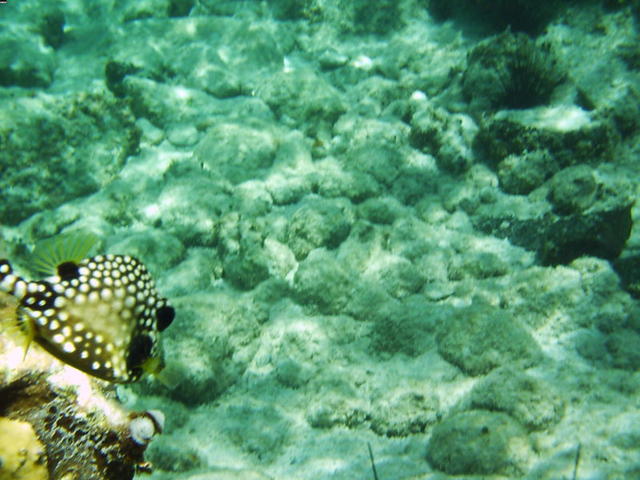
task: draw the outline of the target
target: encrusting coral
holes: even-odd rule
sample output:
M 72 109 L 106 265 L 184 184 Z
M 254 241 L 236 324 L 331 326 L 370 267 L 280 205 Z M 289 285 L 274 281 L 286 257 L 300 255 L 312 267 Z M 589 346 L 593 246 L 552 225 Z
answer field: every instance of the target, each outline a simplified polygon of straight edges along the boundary
M 45 480 L 49 478 L 47 470 L 44 447 L 37 437 L 31 425 L 27 422 L 0 417 L 0 480 Z

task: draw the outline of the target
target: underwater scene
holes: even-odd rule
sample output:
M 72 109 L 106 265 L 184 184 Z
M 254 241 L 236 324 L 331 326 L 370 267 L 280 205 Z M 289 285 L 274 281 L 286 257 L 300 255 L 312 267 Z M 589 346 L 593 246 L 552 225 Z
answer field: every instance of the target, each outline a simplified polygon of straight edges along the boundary
M 640 56 L 640 0 L 60 0 L 6 0 L 0 6 L 0 480 L 640 480 Z

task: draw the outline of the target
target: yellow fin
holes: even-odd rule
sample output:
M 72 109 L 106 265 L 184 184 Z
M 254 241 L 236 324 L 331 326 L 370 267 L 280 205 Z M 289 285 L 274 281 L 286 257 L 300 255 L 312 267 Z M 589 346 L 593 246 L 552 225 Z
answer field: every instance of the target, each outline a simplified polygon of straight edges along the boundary
M 18 308 L 15 302 L 8 301 L 4 295 L 0 300 L 0 331 L 7 335 L 24 351 L 23 356 L 23 361 L 26 357 L 30 346 L 34 338 L 35 334 L 34 326 L 29 320 L 23 321 L 19 320 Z
M 99 238 L 95 234 L 87 232 L 76 231 L 70 233 L 59 235 L 42 241 L 36 244 L 30 258 L 30 267 L 34 272 L 45 276 L 49 276 L 57 274 L 57 267 L 64 262 L 72 262 L 76 263 L 86 258 L 89 252 Z
M 143 371 L 158 381 L 166 388 L 171 390 L 175 388 L 179 382 L 180 376 L 176 370 L 171 368 L 166 368 L 166 366 L 162 360 L 158 358 L 148 358 L 142 365 Z
M 24 361 L 26 359 L 29 349 L 34 337 L 33 328 L 30 327 L 28 328 L 29 332 L 22 332 L 23 336 L 21 341 L 19 345 L 23 350 L 23 356 L 22 360 Z
M 176 372 L 172 371 L 163 370 L 153 374 L 153 378 L 156 380 L 168 390 L 174 390 L 177 386 L 180 380 L 180 378 Z

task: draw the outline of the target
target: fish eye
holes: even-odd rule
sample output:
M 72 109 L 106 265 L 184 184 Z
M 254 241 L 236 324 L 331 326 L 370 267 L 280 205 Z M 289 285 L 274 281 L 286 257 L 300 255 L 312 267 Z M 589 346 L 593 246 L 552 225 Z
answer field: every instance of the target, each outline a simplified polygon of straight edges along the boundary
M 157 325 L 159 331 L 164 331 L 172 322 L 175 316 L 175 312 L 174 308 L 168 305 L 164 305 L 158 309 L 156 313 Z
M 79 277 L 79 268 L 77 264 L 71 261 L 67 261 L 62 263 L 57 266 L 57 273 L 59 277 L 63 280 L 71 280 Z

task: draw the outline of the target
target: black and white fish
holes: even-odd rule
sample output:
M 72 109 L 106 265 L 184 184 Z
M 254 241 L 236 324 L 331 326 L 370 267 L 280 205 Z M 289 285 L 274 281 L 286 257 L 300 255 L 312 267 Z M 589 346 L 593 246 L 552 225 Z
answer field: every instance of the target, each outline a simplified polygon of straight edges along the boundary
M 136 381 L 145 373 L 157 374 L 165 366 L 160 341 L 160 333 L 170 325 L 176 313 L 166 299 L 160 296 L 146 267 L 134 257 L 125 255 L 99 255 L 83 259 L 65 258 L 66 249 L 55 243 L 57 250 L 49 260 L 55 263 L 51 276 L 39 281 L 29 281 L 15 274 L 8 260 L 0 258 L 0 290 L 14 296 L 18 300 L 17 315 L 18 327 L 26 334 L 29 341 L 33 340 L 60 360 L 86 373 L 111 382 L 124 383 Z M 46 266 L 45 255 L 39 253 L 33 259 Z M 51 245 L 44 250 L 52 251 Z M 74 239 L 66 238 L 67 243 Z

